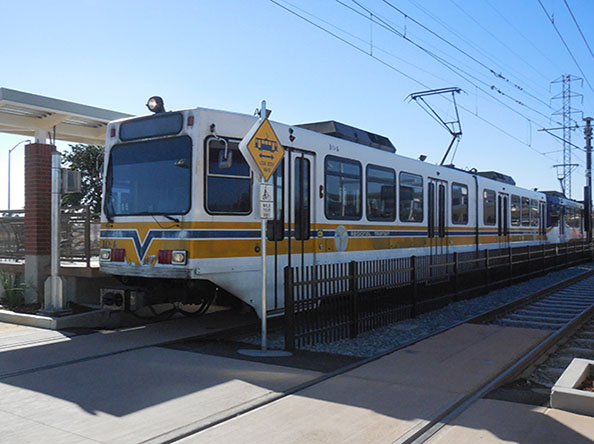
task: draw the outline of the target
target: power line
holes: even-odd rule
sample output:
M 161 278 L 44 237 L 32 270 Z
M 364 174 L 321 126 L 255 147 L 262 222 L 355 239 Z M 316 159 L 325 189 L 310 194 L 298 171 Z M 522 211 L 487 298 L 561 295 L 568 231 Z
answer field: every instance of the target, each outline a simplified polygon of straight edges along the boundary
M 437 23 L 446 29 L 470 47 L 481 54 L 486 59 L 496 64 L 500 64 L 502 63 L 496 60 L 489 54 L 479 48 L 449 25 L 437 16 L 414 0 L 408 0 Z M 508 67 L 507 70 L 513 72 L 517 77 L 522 78 L 527 82 L 533 84 L 535 91 L 540 88 L 542 93 L 544 89 L 530 78 L 521 73 L 517 72 L 512 68 Z M 515 83 L 508 81 L 508 82 L 513 84 L 515 87 Z M 526 91 L 526 88 L 522 89 Z
M 575 17 L 569 5 L 566 0 L 564 0 L 564 2 L 575 24 L 591 55 L 594 59 L 594 54 L 587 41 Z
M 517 84 L 481 61 L 440 35 L 409 15 L 405 12 L 387 0 L 383 0 L 384 3 L 399 13 L 442 41 L 467 57 L 488 71 L 494 76 L 512 85 L 517 89 L 524 92 L 548 107 L 550 107 L 548 104 L 537 97 L 529 93 L 521 86 Z M 357 4 L 361 7 L 355 0 L 351 0 Z
M 555 30 L 571 57 L 574 62 L 580 71 L 584 79 L 592 91 L 594 93 L 594 89 L 585 75 L 581 67 L 577 61 L 562 35 L 554 22 L 554 19 L 550 16 L 548 12 L 542 3 L 541 0 L 537 0 Z
M 312 17 L 334 29 L 366 45 L 370 45 L 374 49 L 383 53 L 388 56 L 393 58 L 418 70 L 447 84 L 448 81 L 438 76 L 434 73 L 398 56 L 391 52 L 386 50 L 383 48 L 373 44 L 373 41 L 368 41 L 344 29 L 339 27 L 332 23 L 303 9 L 296 5 L 286 0 L 283 0 L 284 3 L 310 17 Z M 365 51 L 365 54 L 372 55 L 371 49 L 370 52 Z M 370 23 L 373 25 L 374 21 Z
M 475 83 L 460 73 L 462 73 L 501 95 L 530 110 L 540 115 L 548 120 L 549 116 L 524 103 L 494 86 L 487 83 L 457 66 L 454 65 L 445 59 L 430 51 L 414 41 L 412 39 L 395 28 L 378 14 L 357 2 L 356 0 L 350 0 L 370 15 L 366 15 L 339 0 L 336 0 L 338 3 L 354 12 L 362 17 L 366 20 L 370 20 L 392 33 L 406 40 L 450 70 L 477 88 L 497 102 L 526 119 L 532 121 L 532 120 L 512 107 L 493 96 Z
M 318 24 L 274 0 L 269 0 L 274 4 L 280 7 L 293 15 L 314 26 L 324 32 L 334 37 L 342 42 L 364 54 L 369 56 L 380 63 L 405 77 L 410 80 L 430 90 L 430 87 L 406 74 L 396 68 L 392 65 L 379 58 L 368 53 L 362 49 Z M 487 120 L 478 114 L 461 105 L 458 106 L 462 109 L 493 128 L 524 145 L 538 154 L 552 161 L 557 161 L 546 154 L 541 152 L 509 132 Z M 530 121 L 531 120 L 525 117 L 525 118 Z
M 300 18 L 308 23 L 325 32 L 331 35 L 346 44 L 359 51 L 369 56 L 410 80 L 426 88 L 430 88 L 428 86 L 398 69 L 384 61 L 366 52 L 366 51 L 334 33 L 290 9 L 274 0 L 270 0 L 270 1 L 283 9 Z
M 464 9 L 454 0 L 448 0 L 457 8 L 467 17 L 471 20 L 488 34 L 496 41 L 508 50 L 512 54 L 521 60 L 535 72 L 545 80 L 548 80 L 541 72 L 536 70 L 533 66 L 525 62 L 525 60 L 506 44 L 470 14 Z
M 556 62 L 554 61 L 544 52 L 527 37 L 511 22 L 489 1 L 491 0 L 485 0 L 489 7 L 495 11 L 499 16 L 503 20 L 516 32 L 530 44 L 537 52 L 557 69 L 561 71 L 563 70 L 558 66 Z

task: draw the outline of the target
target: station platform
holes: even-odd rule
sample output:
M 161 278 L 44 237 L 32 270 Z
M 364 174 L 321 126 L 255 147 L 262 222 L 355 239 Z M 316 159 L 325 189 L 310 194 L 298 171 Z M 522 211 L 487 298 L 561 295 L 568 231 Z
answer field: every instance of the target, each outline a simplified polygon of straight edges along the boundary
M 288 360 L 249 361 L 237 354 L 221 355 L 196 350 L 165 347 L 161 344 L 198 330 L 196 320 L 174 320 L 125 331 L 103 332 L 57 338 L 56 332 L 46 331 L 49 336 L 40 339 L 42 333 L 22 327 L 16 330 L 0 325 L 0 369 L 0 442 L 13 443 L 40 442 L 83 443 L 163 443 L 172 441 L 188 443 L 388 443 L 403 441 L 438 414 L 503 370 L 518 357 L 548 335 L 547 331 L 480 325 L 464 325 L 288 395 L 295 388 L 324 378 L 324 372 L 295 366 Z M 548 437 L 538 442 L 589 442 L 575 439 L 594 439 L 592 418 L 502 401 L 482 400 L 431 439 L 437 442 L 527 442 L 524 434 L 531 424 L 541 430 L 534 437 Z
M 594 418 L 554 409 L 491 399 L 480 399 L 471 408 L 447 425 L 427 442 L 427 444 L 475 443 L 489 444 L 510 443 L 534 444 L 553 443 L 590 444 L 594 442 Z

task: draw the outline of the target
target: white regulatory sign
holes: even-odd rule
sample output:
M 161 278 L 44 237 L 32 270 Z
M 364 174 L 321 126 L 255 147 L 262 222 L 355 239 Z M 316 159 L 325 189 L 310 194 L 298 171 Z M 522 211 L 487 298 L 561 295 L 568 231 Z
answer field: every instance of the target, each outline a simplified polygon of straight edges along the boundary
M 270 220 L 274 219 L 274 206 L 273 202 L 269 202 L 261 201 L 260 204 L 260 211 L 261 219 L 266 220 Z
M 273 184 L 266 184 L 262 183 L 261 185 L 260 183 L 260 202 L 273 202 L 273 196 L 274 188 Z

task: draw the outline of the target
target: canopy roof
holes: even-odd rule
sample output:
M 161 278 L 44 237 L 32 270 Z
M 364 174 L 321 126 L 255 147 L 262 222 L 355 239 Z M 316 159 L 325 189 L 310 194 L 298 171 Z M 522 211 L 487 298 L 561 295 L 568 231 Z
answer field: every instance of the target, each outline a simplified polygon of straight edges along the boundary
M 106 137 L 106 126 L 110 121 L 132 116 L 127 114 L 105 109 L 4 88 L 0 88 L 0 132 L 34 137 L 38 140 L 44 140 L 48 138 L 60 140 L 83 143 L 104 145 Z

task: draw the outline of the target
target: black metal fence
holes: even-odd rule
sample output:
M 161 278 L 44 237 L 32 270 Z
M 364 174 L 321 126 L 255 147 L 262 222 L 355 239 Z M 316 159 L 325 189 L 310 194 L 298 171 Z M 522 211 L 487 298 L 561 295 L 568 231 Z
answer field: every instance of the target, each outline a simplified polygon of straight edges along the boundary
M 88 207 L 71 207 L 62 209 L 61 220 L 60 255 L 63 261 L 84 262 L 88 268 L 93 257 L 98 257 L 99 251 L 99 235 L 100 223 L 98 214 L 91 213 Z M 24 210 L 0 210 L 0 259 L 19 261 L 25 259 L 24 234 Z
M 355 337 L 360 333 L 440 308 L 451 302 L 479 295 L 486 290 L 583 261 L 592 259 L 592 245 L 582 241 L 563 244 L 552 244 L 487 250 L 418 257 L 411 257 L 333 264 L 322 264 L 297 268 L 285 267 L 285 345 L 289 350 L 309 344 L 330 342 L 349 337 Z

